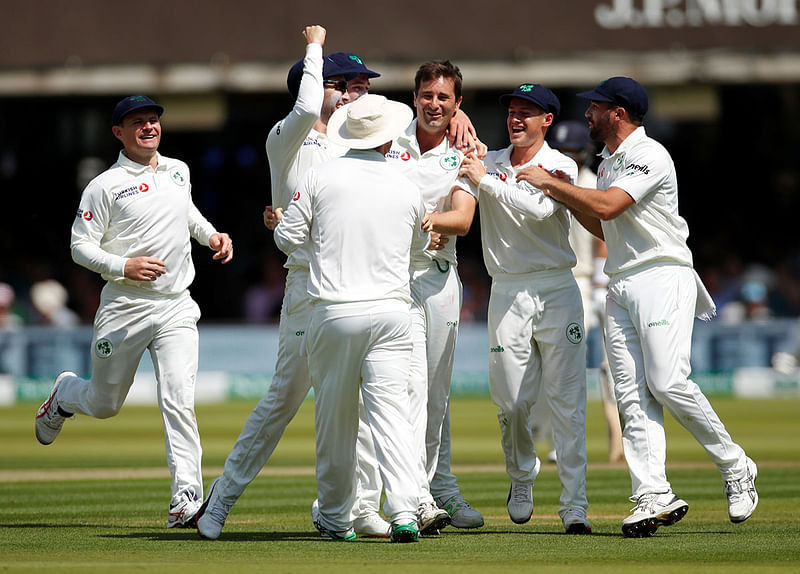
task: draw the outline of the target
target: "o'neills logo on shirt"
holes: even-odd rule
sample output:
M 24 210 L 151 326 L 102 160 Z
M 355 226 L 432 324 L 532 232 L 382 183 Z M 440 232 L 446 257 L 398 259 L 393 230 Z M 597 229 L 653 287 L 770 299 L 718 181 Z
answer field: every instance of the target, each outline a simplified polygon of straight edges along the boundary
M 638 171 L 648 176 L 650 172 L 648 165 L 643 165 L 632 163 L 625 167 L 626 170 L 632 170 L 625 175 L 632 175 L 634 171 Z

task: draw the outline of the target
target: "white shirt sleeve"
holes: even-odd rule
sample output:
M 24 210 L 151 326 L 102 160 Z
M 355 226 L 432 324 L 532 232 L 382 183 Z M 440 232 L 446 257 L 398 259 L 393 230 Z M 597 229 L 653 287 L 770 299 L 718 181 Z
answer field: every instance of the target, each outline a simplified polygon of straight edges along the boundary
M 209 238 L 218 232 L 214 227 L 199 211 L 193 202 L 190 202 L 188 217 L 188 223 L 190 235 L 199 243 L 205 246 L 209 246 Z
M 486 173 L 481 180 L 478 188 L 481 193 L 487 193 L 507 205 L 537 220 L 542 220 L 551 216 L 563 206 L 536 188 L 525 182 L 510 184 Z
M 82 195 L 80 203 L 80 208 L 72 227 L 71 252 L 73 260 L 78 264 L 97 273 L 121 277 L 124 276 L 124 268 L 127 258 L 107 252 L 100 247 L 103 236 L 109 225 L 111 216 L 111 207 L 108 195 L 96 178 L 87 186 Z
M 310 192 L 312 188 L 315 174 L 312 168 L 298 186 L 292 200 L 287 208 L 281 221 L 274 231 L 274 240 L 280 250 L 289 255 L 309 239 L 312 221 Z

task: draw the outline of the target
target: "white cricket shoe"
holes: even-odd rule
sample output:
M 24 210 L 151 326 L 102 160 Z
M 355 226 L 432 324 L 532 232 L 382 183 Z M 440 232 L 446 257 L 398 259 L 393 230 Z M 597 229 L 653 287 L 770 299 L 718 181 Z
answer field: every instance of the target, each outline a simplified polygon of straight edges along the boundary
M 512 482 L 507 501 L 507 510 L 512 521 L 517 524 L 523 524 L 529 521 L 533 512 L 533 507 L 532 484 L 527 484 Z
M 417 512 L 417 526 L 420 534 L 428 536 L 438 534 L 438 531 L 448 526 L 451 522 L 451 517 L 447 511 L 439 508 L 434 502 L 425 502 L 419 504 Z
M 739 523 L 745 521 L 752 515 L 758 504 L 758 494 L 755 487 L 755 482 L 758 473 L 756 463 L 751 459 L 747 457 L 746 474 L 744 478 L 725 482 L 724 490 L 728 500 L 728 508 L 730 521 L 734 523 Z
M 311 508 L 311 515 L 314 526 L 320 533 L 322 537 L 337 541 L 352 541 L 357 539 L 357 536 L 353 528 L 345 531 L 334 531 L 327 528 L 322 524 L 319 508 L 319 503 L 318 499 L 315 499 Z
M 438 506 L 447 512 L 450 516 L 450 523 L 453 527 L 460 528 L 477 528 L 484 525 L 484 518 L 482 514 L 471 507 L 464 499 L 460 492 L 455 495 L 446 499 L 439 499 L 436 501 Z
M 196 525 L 196 517 L 199 511 L 202 506 L 202 502 L 198 500 L 196 494 L 192 491 L 185 491 L 180 493 L 178 502 L 170 505 L 168 517 L 167 528 L 194 528 Z
M 60 384 L 66 377 L 78 377 L 74 372 L 63 371 L 56 379 L 49 395 L 47 399 L 39 408 L 36 415 L 35 426 L 35 433 L 38 441 L 44 445 L 50 445 L 57 437 L 66 419 L 70 418 L 74 415 L 59 410 L 56 398 L 57 391 Z
M 197 512 L 196 525 L 198 533 L 202 538 L 214 540 L 219 538 L 232 505 L 223 503 L 218 494 L 218 492 L 215 487 L 220 479 L 219 477 L 212 482 L 209 492 L 205 501 Z
M 377 513 L 372 513 L 356 518 L 353 522 L 353 529 L 357 535 L 370 538 L 390 538 L 391 525 Z
M 669 526 L 681 520 L 686 514 L 689 508 L 688 504 L 671 492 L 662 494 L 654 493 L 642 494 L 637 501 L 637 505 L 631 510 L 631 515 L 625 518 L 622 523 L 622 532 L 626 537 L 635 538 L 649 537 L 654 535 L 659 526 Z
M 585 510 L 581 508 L 569 508 L 562 515 L 562 521 L 566 534 L 591 534 L 592 530 L 591 525 L 588 521 Z

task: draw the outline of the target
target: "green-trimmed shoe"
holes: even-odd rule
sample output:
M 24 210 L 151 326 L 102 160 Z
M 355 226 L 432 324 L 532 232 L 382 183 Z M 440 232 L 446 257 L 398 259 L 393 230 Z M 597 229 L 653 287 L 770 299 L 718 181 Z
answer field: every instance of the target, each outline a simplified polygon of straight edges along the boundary
M 403 543 L 418 542 L 419 534 L 415 520 L 406 524 L 392 524 L 391 537 L 391 542 L 395 543 Z

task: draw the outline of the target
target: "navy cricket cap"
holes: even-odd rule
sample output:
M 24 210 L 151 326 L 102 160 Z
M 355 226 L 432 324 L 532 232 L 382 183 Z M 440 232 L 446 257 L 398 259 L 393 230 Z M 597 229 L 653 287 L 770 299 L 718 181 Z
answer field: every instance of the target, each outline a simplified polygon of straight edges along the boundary
M 591 147 L 593 143 L 591 139 L 588 126 L 585 121 L 571 120 L 566 120 L 558 123 L 552 126 L 548 132 L 547 137 L 550 146 L 558 150 L 582 150 Z
M 340 71 L 339 73 L 344 74 L 348 80 L 352 79 L 361 74 L 365 74 L 370 78 L 380 77 L 380 74 L 367 68 L 361 59 L 356 54 L 341 52 L 337 52 L 329 55 L 325 59 L 325 65 L 328 65 L 329 62 L 334 63 Z
M 143 95 L 133 95 L 125 98 L 117 103 L 112 114 L 112 125 L 120 125 L 127 114 L 135 110 L 143 108 L 154 108 L 159 117 L 163 114 L 164 108 L 148 97 Z
M 649 102 L 646 90 L 636 81 L 628 77 L 613 77 L 606 80 L 590 91 L 578 93 L 577 96 L 588 100 L 612 103 L 624 108 L 633 116 L 642 119 L 648 110 Z
M 323 58 L 323 70 L 322 75 L 324 79 L 335 76 L 343 76 L 348 80 L 352 79 L 361 73 L 365 73 L 372 77 L 376 77 L 381 75 L 368 69 L 358 57 L 353 54 L 338 52 Z M 287 76 L 287 87 L 292 97 L 296 99 L 298 95 L 303 72 L 303 66 L 304 60 L 301 59 L 291 67 Z
M 546 88 L 538 84 L 534 84 L 526 83 L 519 86 L 514 89 L 513 93 L 503 95 L 498 99 L 502 105 L 508 106 L 512 98 L 520 98 L 529 101 L 533 103 L 546 112 L 553 113 L 556 117 L 560 111 L 560 102 L 553 92 Z

